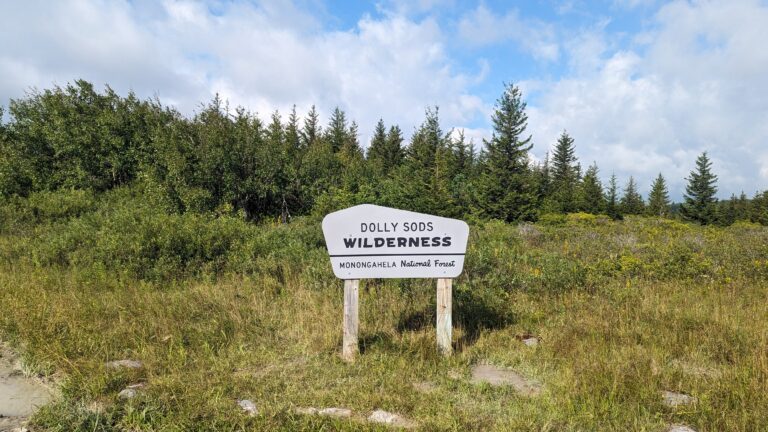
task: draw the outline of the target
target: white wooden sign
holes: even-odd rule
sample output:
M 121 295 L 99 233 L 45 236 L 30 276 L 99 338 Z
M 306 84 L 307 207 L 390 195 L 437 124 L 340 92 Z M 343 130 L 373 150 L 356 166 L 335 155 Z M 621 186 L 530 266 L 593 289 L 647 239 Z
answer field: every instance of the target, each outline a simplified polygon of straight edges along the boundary
M 339 279 L 352 280 L 370 278 L 456 278 L 463 269 L 469 231 L 468 225 L 463 221 L 385 207 L 365 204 L 356 206 L 329 214 L 323 219 L 322 226 L 334 273 Z

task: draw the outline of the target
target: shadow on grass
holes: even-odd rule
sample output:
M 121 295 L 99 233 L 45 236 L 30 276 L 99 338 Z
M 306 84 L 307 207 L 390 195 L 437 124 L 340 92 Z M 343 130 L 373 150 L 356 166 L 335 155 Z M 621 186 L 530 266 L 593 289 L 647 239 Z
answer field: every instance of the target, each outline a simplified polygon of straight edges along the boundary
M 395 348 L 395 344 L 392 339 L 391 335 L 384 332 L 377 332 L 371 334 L 365 335 L 360 338 L 358 344 L 361 355 L 375 347 L 386 350 Z
M 454 342 L 454 349 L 460 351 L 476 342 L 483 330 L 498 330 L 516 323 L 516 318 L 512 312 L 506 309 L 500 301 L 493 301 L 468 291 L 456 291 L 453 297 L 453 324 L 454 328 L 460 327 L 463 331 L 461 337 Z M 433 303 L 421 310 L 416 311 L 402 317 L 396 328 L 398 332 L 417 331 L 436 325 L 436 304 Z

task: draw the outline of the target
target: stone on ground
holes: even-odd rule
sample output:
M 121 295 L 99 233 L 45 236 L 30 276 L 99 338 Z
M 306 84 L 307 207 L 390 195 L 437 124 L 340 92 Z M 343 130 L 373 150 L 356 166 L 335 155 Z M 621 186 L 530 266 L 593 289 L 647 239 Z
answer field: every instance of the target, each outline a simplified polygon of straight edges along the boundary
M 132 399 L 137 396 L 138 393 L 136 389 L 129 388 L 125 388 L 118 393 L 118 398 L 123 399 Z
M 46 404 L 53 398 L 53 394 L 42 382 L 25 376 L 20 369 L 20 363 L 12 352 L 0 346 L 0 431 L 20 430 L 25 427 L 28 418 L 41 406 Z
M 472 371 L 471 383 L 476 384 L 487 383 L 493 386 L 511 386 L 520 394 L 526 396 L 536 396 L 540 394 L 542 387 L 541 383 L 535 380 L 527 378 L 512 370 L 498 367 L 493 365 L 482 364 L 473 366 Z
M 128 359 L 120 360 L 113 361 L 106 363 L 107 367 L 117 369 L 125 368 L 126 369 L 139 369 L 143 367 L 143 363 L 141 361 Z
M 137 384 L 132 384 L 128 386 L 122 390 L 118 393 L 118 397 L 122 399 L 131 399 L 137 396 L 139 390 L 145 388 L 146 385 L 143 383 L 135 383 Z
M 317 413 L 320 415 L 335 417 L 343 418 L 347 417 L 351 417 L 352 413 L 350 409 L 334 407 L 326 408 L 322 409 Z
M 664 404 L 670 407 L 675 407 L 693 404 L 698 400 L 695 397 L 682 393 L 667 391 L 663 391 L 662 394 Z
M 401 427 L 405 428 L 413 426 L 412 422 L 405 418 L 397 414 L 388 412 L 383 410 L 376 410 L 368 417 L 368 421 L 376 423 L 384 424 L 397 427 Z
M 530 338 L 526 338 L 522 339 L 522 341 L 526 346 L 533 347 L 538 345 L 539 341 L 539 339 L 535 337 L 528 337 Z
M 246 400 L 238 400 L 238 404 L 242 410 L 246 413 L 251 416 L 254 416 L 258 414 L 258 410 L 255 404 L 250 400 L 244 399 Z

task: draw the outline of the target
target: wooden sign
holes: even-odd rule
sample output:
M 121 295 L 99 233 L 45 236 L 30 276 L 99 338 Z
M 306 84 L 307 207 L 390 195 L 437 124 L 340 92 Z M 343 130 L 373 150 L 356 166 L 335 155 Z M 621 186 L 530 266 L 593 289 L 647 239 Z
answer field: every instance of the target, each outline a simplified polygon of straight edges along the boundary
M 344 303 L 342 356 L 350 362 L 358 354 L 358 312 L 359 280 L 366 278 L 437 278 L 437 342 L 439 350 L 446 355 L 452 354 L 452 278 L 459 276 L 463 268 L 469 232 L 469 226 L 464 221 L 385 207 L 365 204 L 328 214 L 323 220 L 322 227 L 334 274 L 344 281 Z
M 463 221 L 385 207 L 365 204 L 328 214 L 323 220 L 322 226 L 334 273 L 339 279 L 388 278 L 455 278 L 462 272 L 469 231 L 468 225 Z

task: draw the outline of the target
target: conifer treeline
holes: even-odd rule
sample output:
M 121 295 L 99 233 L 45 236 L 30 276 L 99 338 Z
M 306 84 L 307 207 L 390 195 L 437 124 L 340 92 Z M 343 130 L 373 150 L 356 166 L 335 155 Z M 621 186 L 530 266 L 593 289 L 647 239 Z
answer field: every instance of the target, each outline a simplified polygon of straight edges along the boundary
M 620 218 L 626 214 L 680 217 L 705 224 L 714 223 L 727 225 L 741 219 L 768 225 L 768 190 L 748 199 L 745 194 L 720 202 L 715 199 L 716 179 L 706 153 L 701 155 L 688 181 L 684 203 L 673 208 L 662 173 L 655 179 L 646 204 L 631 176 L 622 189 L 615 175 L 603 186 L 598 167 L 593 163 L 584 172 L 576 157 L 573 137 L 563 131 L 551 156 L 536 165 L 530 161 L 531 137 L 526 134 L 526 105 L 517 86 L 506 85 L 492 116 L 494 133 L 478 153 L 462 131 L 454 134 L 440 128 L 438 108 L 428 109 L 424 120 L 406 144 L 402 130 L 379 119 L 366 152 L 358 140 L 358 125 L 337 107 L 324 125 L 314 106 L 302 120 L 294 109 L 286 115 L 275 111 L 266 122 L 243 108 L 232 109 L 217 96 L 190 119 L 155 99 L 141 101 L 132 93 L 123 98 L 108 87 L 100 94 L 90 83 L 80 80 L 66 86 L 28 93 L 26 97 L 10 101 L 7 123 L 0 122 L 0 195 L 8 197 L 62 189 L 84 189 L 99 192 L 134 183 L 172 212 L 240 212 L 249 219 L 283 218 L 314 212 L 321 213 L 359 203 L 373 203 L 452 217 L 474 216 L 512 221 L 533 220 L 545 213 L 586 212 Z

